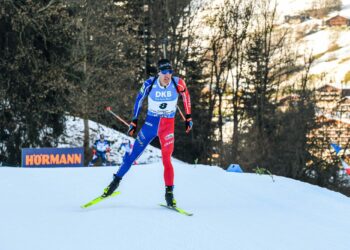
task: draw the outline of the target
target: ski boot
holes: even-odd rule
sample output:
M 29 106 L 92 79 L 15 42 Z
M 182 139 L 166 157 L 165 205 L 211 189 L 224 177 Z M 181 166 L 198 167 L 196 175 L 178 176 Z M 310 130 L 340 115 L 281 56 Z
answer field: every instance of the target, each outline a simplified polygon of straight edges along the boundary
M 109 186 L 104 189 L 104 194 L 103 192 L 102 197 L 106 197 L 110 195 L 117 189 L 122 178 L 119 177 L 114 174 L 114 177 L 112 181 L 109 185 Z
M 174 199 L 173 190 L 174 186 L 166 186 L 165 201 L 166 199 L 167 206 L 172 207 L 176 207 L 176 200 Z

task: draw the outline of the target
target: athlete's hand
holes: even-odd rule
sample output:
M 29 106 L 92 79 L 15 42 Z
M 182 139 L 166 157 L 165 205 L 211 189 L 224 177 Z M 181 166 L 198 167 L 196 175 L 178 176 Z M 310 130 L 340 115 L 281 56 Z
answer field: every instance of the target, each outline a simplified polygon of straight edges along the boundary
M 138 119 L 133 119 L 129 126 L 129 128 L 127 132 L 128 135 L 133 136 L 135 133 L 136 132 Z
M 191 114 L 187 114 L 186 116 L 185 125 L 186 133 L 189 133 L 193 126 L 192 117 L 191 119 Z

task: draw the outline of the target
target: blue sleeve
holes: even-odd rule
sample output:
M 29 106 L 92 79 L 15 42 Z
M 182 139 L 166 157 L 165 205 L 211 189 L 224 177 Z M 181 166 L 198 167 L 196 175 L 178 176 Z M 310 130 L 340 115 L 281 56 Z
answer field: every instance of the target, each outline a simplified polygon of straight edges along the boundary
M 94 149 L 97 149 L 97 146 L 98 140 L 96 140 L 93 146 Z
M 150 88 L 152 84 L 154 77 L 151 77 L 144 82 L 136 98 L 135 105 L 134 103 L 133 119 L 137 119 L 141 110 L 143 101 L 148 94 L 149 94 Z

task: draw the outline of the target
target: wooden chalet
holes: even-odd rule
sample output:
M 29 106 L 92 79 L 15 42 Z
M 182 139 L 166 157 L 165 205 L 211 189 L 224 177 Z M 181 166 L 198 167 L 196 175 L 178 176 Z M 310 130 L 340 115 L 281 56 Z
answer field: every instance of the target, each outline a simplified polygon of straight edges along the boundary
M 336 107 L 337 109 L 338 103 L 341 99 L 342 91 L 342 89 L 329 84 L 327 84 L 317 89 L 316 94 L 316 98 L 317 102 L 316 105 L 319 110 L 323 112 L 321 113 L 326 113 L 331 114 Z
M 329 26 L 333 27 L 334 26 L 350 26 L 350 19 L 346 17 L 338 15 L 336 16 L 335 16 L 326 20 L 326 25 Z
M 344 147 L 349 144 L 350 138 L 350 120 L 346 119 L 339 119 L 322 115 L 321 115 L 317 117 L 317 122 L 322 125 L 317 129 L 313 131 L 312 132 L 310 136 L 315 138 L 319 137 L 320 138 L 324 138 L 325 136 L 331 141 L 329 142 L 334 142 L 343 147 Z

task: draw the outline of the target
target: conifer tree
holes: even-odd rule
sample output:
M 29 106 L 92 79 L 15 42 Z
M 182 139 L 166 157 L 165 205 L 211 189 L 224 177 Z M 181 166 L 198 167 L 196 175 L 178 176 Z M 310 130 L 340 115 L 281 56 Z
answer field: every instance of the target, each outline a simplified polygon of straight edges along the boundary
M 62 3 L 53 1 L 2 1 L 0 8 L 0 73 L 1 105 L 0 110 L 1 114 L 0 125 L 0 161 L 6 161 L 13 164 L 20 164 L 20 149 L 24 147 L 42 147 L 55 146 L 64 128 L 64 113 L 69 102 L 68 98 L 70 91 L 66 73 L 70 57 L 72 38 L 71 34 L 75 31 L 71 21 L 70 13 Z

